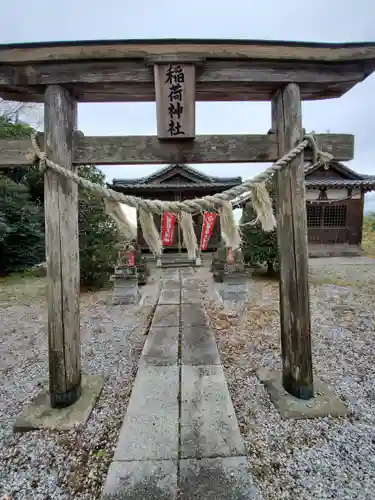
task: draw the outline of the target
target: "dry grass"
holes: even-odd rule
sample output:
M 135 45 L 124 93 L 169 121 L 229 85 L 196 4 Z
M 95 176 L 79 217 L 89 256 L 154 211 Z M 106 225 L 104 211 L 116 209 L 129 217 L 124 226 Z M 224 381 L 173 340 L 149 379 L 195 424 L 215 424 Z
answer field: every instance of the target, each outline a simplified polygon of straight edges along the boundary
M 265 281 L 264 283 L 258 282 L 258 286 L 261 290 L 261 294 L 262 298 L 254 296 L 246 301 L 240 313 L 233 311 L 228 311 L 220 308 L 212 302 L 206 305 L 207 313 L 212 327 L 216 332 L 216 338 L 223 356 L 223 363 L 228 367 L 229 365 L 238 366 L 248 365 L 249 361 L 249 351 L 266 340 L 258 334 L 261 331 L 265 331 L 279 315 L 278 300 L 278 284 L 271 281 Z M 269 346 L 269 347 L 278 349 L 280 345 Z
M 363 239 L 362 243 L 364 252 L 366 256 L 371 257 L 375 257 L 375 230 L 374 232 L 375 217 L 370 215 L 364 218 L 363 229 Z
M 372 233 L 372 237 L 365 237 L 363 240 L 363 248 L 364 254 L 368 257 L 374 257 L 375 259 L 375 233 Z
M 27 305 L 31 303 L 35 305 L 47 304 L 47 277 L 38 278 L 15 274 L 4 278 L 0 278 L 0 307 L 6 307 L 14 305 Z M 89 307 L 95 302 L 102 300 L 107 300 L 108 294 L 108 289 L 98 290 L 100 291 L 81 290 L 80 296 L 82 307 Z
M 13 275 L 0 279 L 0 303 L 2 307 L 16 304 L 21 305 L 25 305 L 31 302 L 35 302 L 44 301 L 46 296 L 46 278 L 28 278 L 18 275 Z
M 359 282 L 343 280 L 343 279 L 331 277 L 327 276 L 329 277 L 322 278 L 318 278 L 312 277 L 310 280 L 310 284 L 317 285 L 315 286 L 328 285 L 334 285 L 347 288 L 350 287 L 358 286 Z

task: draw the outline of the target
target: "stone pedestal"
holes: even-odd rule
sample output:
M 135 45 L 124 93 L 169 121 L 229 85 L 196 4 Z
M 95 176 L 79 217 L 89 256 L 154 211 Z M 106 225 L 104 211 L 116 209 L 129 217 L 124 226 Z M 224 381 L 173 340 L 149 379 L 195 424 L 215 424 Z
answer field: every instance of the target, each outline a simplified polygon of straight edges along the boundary
M 146 285 L 148 278 L 150 274 L 150 270 L 146 260 L 141 251 L 139 245 L 136 248 L 135 260 L 136 272 L 138 281 L 138 285 L 141 286 Z
M 244 265 L 242 251 L 238 249 L 232 252 L 232 258 L 228 260 L 228 250 L 226 247 L 222 247 L 217 250 L 213 256 L 211 267 L 211 271 L 213 274 L 214 281 L 219 282 L 223 282 L 236 277 L 242 277 L 244 272 Z
M 138 284 L 137 275 L 132 276 L 128 276 L 118 275 L 114 274 L 112 278 L 114 284 L 112 301 L 113 305 L 128 304 L 138 304 L 140 298 L 140 294 Z

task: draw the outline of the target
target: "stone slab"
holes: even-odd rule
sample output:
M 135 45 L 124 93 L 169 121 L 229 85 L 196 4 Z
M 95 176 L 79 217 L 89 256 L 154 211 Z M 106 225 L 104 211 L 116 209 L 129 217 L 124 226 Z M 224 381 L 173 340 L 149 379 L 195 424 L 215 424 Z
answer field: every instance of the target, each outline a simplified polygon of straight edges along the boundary
M 147 365 L 154 365 L 158 366 L 169 365 L 176 365 L 178 360 L 178 352 L 179 330 L 178 325 L 173 327 L 151 327 L 146 340 L 141 357 L 140 362 Z
M 226 382 L 222 366 L 186 366 L 182 365 L 181 411 L 181 458 L 201 458 L 227 456 L 241 456 L 245 453 L 244 446 Z
M 309 400 L 301 400 L 293 396 L 286 392 L 282 385 L 282 377 L 281 372 L 276 372 L 266 369 L 262 369 L 257 372 L 258 379 L 264 384 L 272 402 L 283 418 L 303 419 L 332 416 L 333 417 L 343 417 L 348 415 L 349 411 L 346 407 L 320 380 L 314 379 L 315 397 Z
M 179 326 L 180 322 L 180 305 L 158 305 L 156 308 L 152 323 L 152 327 L 160 327 Z
M 181 339 L 181 360 L 183 365 L 220 365 L 221 362 L 213 330 L 207 326 L 191 326 L 182 324 Z
M 103 490 L 102 496 L 102 500 L 173 500 L 177 499 L 177 467 L 176 462 L 170 461 L 150 461 L 142 462 L 138 461 L 128 462 L 118 462 L 114 461 L 110 466 Z
M 180 302 L 180 291 L 177 289 L 163 289 L 160 294 L 158 305 L 178 305 Z
M 196 273 L 195 269 L 192 267 L 185 267 L 180 269 L 180 274 L 182 278 L 186 277 L 190 277 L 195 275 Z
M 139 306 L 145 306 L 154 305 L 157 303 L 160 292 L 160 283 L 150 283 L 152 284 L 148 284 L 143 288 L 141 298 L 139 304 Z
M 181 293 L 181 303 L 186 304 L 202 304 L 202 301 L 201 294 L 196 285 L 195 288 L 182 288 Z
M 194 290 L 198 289 L 197 288 L 197 277 L 195 276 L 186 276 L 188 277 L 182 276 L 181 279 L 181 287 L 184 288 Z
M 181 324 L 187 326 L 204 326 L 208 323 L 203 304 L 182 304 L 181 309 Z
M 120 433 L 115 453 L 114 460 L 126 461 L 137 460 L 159 460 L 178 459 L 178 426 L 179 404 L 178 398 L 179 388 L 179 370 L 177 366 L 140 366 L 134 385 L 124 421 Z
M 39 394 L 33 402 L 26 406 L 22 412 L 17 418 L 13 427 L 14 432 L 22 432 L 39 429 L 62 430 L 68 430 L 76 427 L 85 425 L 100 394 L 103 386 L 103 377 L 99 376 L 87 376 L 82 378 L 82 394 L 78 401 L 72 405 L 68 407 L 60 409 L 52 409 L 50 405 L 50 396 L 48 391 L 44 391 Z
M 179 500 L 201 500 L 205 499 L 226 500 L 262 500 L 263 496 L 249 472 L 247 458 L 243 456 L 239 457 L 211 458 L 205 458 L 200 460 L 190 459 L 181 460 L 180 465 L 180 488 L 181 492 Z
M 179 279 L 180 275 L 179 274 L 179 269 L 177 268 L 167 268 L 163 270 L 167 279 Z
M 126 295 L 117 295 L 113 297 L 112 301 L 112 305 L 135 305 L 139 304 L 140 296 L 139 294 L 128 294 Z
M 119 279 L 115 281 L 113 290 L 112 301 L 112 305 L 119 305 L 138 304 L 141 298 L 138 285 L 136 280 L 131 280 Z
M 178 276 L 177 277 L 176 279 L 167 279 L 163 280 L 162 285 L 162 289 L 165 290 L 180 290 L 181 286 L 180 280 Z
M 244 288 L 246 287 L 238 286 L 234 286 L 226 287 L 226 286 L 222 288 L 221 293 L 222 299 L 228 301 L 235 301 L 240 300 L 242 301 L 246 299 L 247 295 L 247 289 Z

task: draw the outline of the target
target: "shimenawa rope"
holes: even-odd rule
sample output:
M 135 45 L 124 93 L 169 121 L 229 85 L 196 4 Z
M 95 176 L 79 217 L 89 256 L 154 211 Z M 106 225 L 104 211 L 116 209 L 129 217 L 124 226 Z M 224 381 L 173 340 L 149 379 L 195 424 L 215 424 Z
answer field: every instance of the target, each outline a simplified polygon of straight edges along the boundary
M 329 162 L 333 156 L 318 149 L 314 138 L 312 134 L 306 135 L 301 143 L 264 171 L 252 179 L 221 193 L 196 199 L 180 201 L 166 201 L 145 199 L 130 195 L 125 195 L 81 177 L 74 172 L 66 169 L 48 159 L 46 153 L 41 151 L 38 145 L 36 133 L 32 133 L 31 140 L 33 149 L 29 155 L 29 159 L 34 163 L 39 160 L 39 167 L 43 172 L 47 167 L 55 172 L 75 182 L 80 186 L 89 190 L 98 196 L 104 198 L 106 209 L 126 238 L 134 237 L 134 230 L 127 216 L 123 214 L 118 204 L 122 203 L 137 209 L 145 241 L 156 256 L 160 257 L 162 253 L 162 246 L 159 233 L 155 225 L 152 214 L 161 214 L 165 212 L 181 212 L 180 219 L 183 231 L 183 238 L 190 257 L 196 256 L 198 248 L 193 225 L 192 214 L 210 209 L 218 209 L 220 215 L 222 235 L 227 246 L 235 249 L 239 247 L 241 240 L 238 227 L 234 220 L 231 202 L 244 193 L 250 193 L 252 203 L 257 215 L 257 219 L 261 224 L 264 231 L 272 231 L 277 224 L 273 213 L 271 200 L 266 187 L 266 181 L 301 153 L 307 146 L 312 148 L 314 165 L 319 161 L 323 164 Z
M 255 185 L 263 183 L 284 167 L 300 154 L 306 148 L 310 146 L 313 153 L 313 163 L 317 163 L 319 158 L 322 163 L 326 163 L 333 159 L 333 156 L 329 153 L 321 151 L 317 148 L 316 142 L 312 134 L 305 135 L 304 140 L 272 165 L 256 176 L 252 179 L 245 181 L 241 184 L 223 192 L 212 195 L 205 196 L 201 198 L 181 201 L 166 201 L 145 199 L 130 195 L 125 195 L 106 187 L 92 182 L 79 176 L 78 174 L 64 168 L 47 158 L 46 153 L 42 152 L 38 146 L 36 133 L 32 133 L 31 139 L 33 150 L 29 157 L 30 161 L 34 162 L 39 159 L 41 169 L 49 168 L 55 172 L 75 182 L 82 187 L 91 191 L 104 198 L 128 205 L 134 208 L 142 208 L 150 212 L 160 214 L 166 211 L 173 212 L 179 212 L 183 211 L 192 213 L 221 206 L 226 201 L 231 201 L 246 192 L 251 191 Z

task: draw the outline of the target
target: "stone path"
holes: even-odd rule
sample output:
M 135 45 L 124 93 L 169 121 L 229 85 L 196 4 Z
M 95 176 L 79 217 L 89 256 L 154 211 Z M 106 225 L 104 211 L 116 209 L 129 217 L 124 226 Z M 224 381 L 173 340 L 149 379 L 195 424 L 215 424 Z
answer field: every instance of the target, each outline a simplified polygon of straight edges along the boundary
M 203 303 L 193 268 L 166 269 L 159 300 L 141 358 L 138 371 L 114 456 L 103 491 L 103 499 L 142 500 L 201 500 L 205 499 L 226 500 L 245 500 L 262 498 L 251 477 L 247 467 L 244 446 L 228 390 L 213 331 L 208 327 Z

